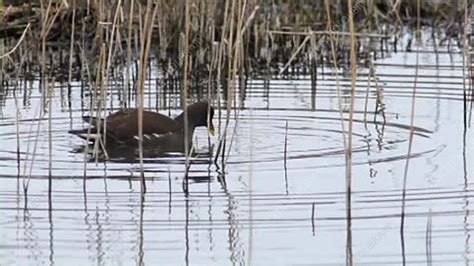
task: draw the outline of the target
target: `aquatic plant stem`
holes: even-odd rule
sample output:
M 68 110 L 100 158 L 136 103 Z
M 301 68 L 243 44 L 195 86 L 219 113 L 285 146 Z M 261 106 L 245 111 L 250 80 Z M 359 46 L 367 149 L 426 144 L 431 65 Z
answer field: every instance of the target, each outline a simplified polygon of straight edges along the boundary
M 143 127 L 144 95 L 144 87 L 146 66 L 145 59 L 145 46 L 146 42 L 145 35 L 146 27 L 150 14 L 151 6 L 153 1 L 148 1 L 145 16 L 144 26 L 140 24 L 140 62 L 138 80 L 137 94 L 138 114 L 138 147 L 140 170 L 140 187 L 141 195 L 145 195 L 143 194 L 146 193 L 146 187 L 144 171 L 143 160 Z M 139 10 L 141 11 L 141 5 L 142 4 L 138 3 Z
M 142 196 L 146 191 L 146 182 L 144 174 L 143 161 L 143 121 L 144 99 L 144 87 L 150 49 L 151 43 L 151 35 L 153 30 L 154 20 L 157 12 L 158 4 L 153 9 L 153 1 L 148 1 L 144 24 L 143 35 L 141 41 L 140 64 L 139 73 L 140 73 L 138 81 L 138 105 L 139 109 L 138 116 L 139 150 L 140 165 L 141 181 L 141 188 Z
M 287 160 L 288 142 L 288 119 L 285 124 L 285 130 L 284 147 L 284 165 L 285 183 L 286 193 L 288 196 L 288 183 L 287 166 Z
M 130 77 L 131 73 L 130 72 L 130 68 L 132 65 L 131 61 L 132 51 L 132 46 L 131 48 L 132 40 L 132 24 L 133 18 L 134 4 L 134 0 L 130 0 L 130 9 L 128 19 L 128 33 L 126 43 L 127 41 L 127 48 L 126 69 L 126 75 L 125 80 L 126 87 L 124 87 L 124 94 L 126 98 L 127 99 L 128 99 L 128 95 L 130 92 L 131 87 L 130 84 Z M 124 102 L 127 103 L 127 101 Z
M 312 232 L 313 236 L 315 236 L 315 204 L 313 201 L 312 206 L 311 216 Z
M 108 83 L 109 81 L 109 76 L 111 65 L 112 57 L 114 50 L 114 42 L 117 25 L 118 16 L 121 9 L 122 0 L 119 0 L 117 4 L 116 9 L 113 20 L 111 33 L 110 34 L 110 38 L 108 42 L 108 49 L 107 58 L 103 75 L 103 81 L 104 86 L 103 91 L 103 96 L 104 107 L 107 108 L 107 93 L 106 93 L 109 87 Z M 103 123 L 103 135 L 102 142 L 105 150 L 106 150 L 107 122 L 107 116 L 108 115 L 104 114 Z
M 344 116 L 342 110 L 342 102 L 341 97 L 342 99 L 340 83 L 338 72 L 338 68 L 336 50 L 334 39 L 334 36 L 330 34 L 329 37 L 330 41 L 331 51 L 333 66 L 334 70 L 333 71 L 335 77 L 338 99 L 338 107 L 340 119 L 341 128 L 342 134 L 344 151 L 345 150 L 347 149 L 347 140 L 345 127 L 344 122 Z M 329 0 L 325 0 L 327 16 L 328 21 L 327 19 L 328 26 L 331 30 L 332 26 L 332 22 L 331 17 Z
M 303 49 L 308 41 L 309 41 L 312 36 L 313 35 L 307 35 L 303 41 L 300 45 L 292 55 L 288 61 L 284 66 L 279 72 L 279 75 L 283 74 L 287 69 L 296 57 Z
M 331 47 L 331 51 L 334 68 L 336 83 L 338 98 L 338 103 L 341 127 L 342 130 L 343 144 L 346 156 L 346 168 L 348 163 L 347 158 L 347 151 L 351 148 L 348 145 L 347 141 L 342 108 L 341 90 L 339 81 L 337 60 L 335 44 L 333 35 L 331 34 L 329 36 Z M 346 253 L 346 265 L 352 265 L 352 240 L 351 221 L 350 212 L 351 210 L 349 205 L 350 203 L 350 191 L 346 191 L 346 210 L 347 230 Z M 326 11 L 328 26 L 331 33 L 332 26 L 330 7 L 329 0 L 325 0 Z M 350 183 L 347 177 L 347 167 L 346 169 L 346 190 L 350 184 Z
M 468 79 L 469 85 L 472 85 L 472 60 L 473 56 L 469 54 L 470 48 L 470 41 L 468 36 L 469 24 L 468 5 L 467 0 L 464 0 L 464 18 L 463 41 L 464 39 L 463 48 L 463 54 L 464 52 L 463 59 L 463 110 L 464 128 L 468 128 L 468 101 L 467 97 L 469 93 L 469 87 L 471 86 L 466 86 L 466 79 Z M 466 74 L 467 71 L 467 76 Z
M 400 229 L 400 234 L 402 251 L 403 265 L 406 265 L 405 247 L 404 234 L 405 218 L 406 198 L 406 193 L 409 165 L 413 143 L 414 131 L 415 103 L 416 105 L 416 91 L 418 79 L 419 65 L 419 44 L 420 39 L 419 37 L 416 46 L 416 58 L 415 69 L 414 84 L 412 94 L 411 110 L 410 125 L 410 133 L 409 137 L 408 148 L 405 165 L 403 181 L 402 200 L 401 218 Z M 417 0 L 417 10 L 418 15 L 417 20 L 420 20 L 420 0 Z M 417 27 L 421 27 L 419 23 L 417 23 Z
M 346 205 L 347 229 L 347 259 L 346 263 L 349 265 L 353 265 L 352 247 L 352 176 L 352 158 L 353 126 L 353 122 L 355 103 L 355 94 L 357 73 L 356 50 L 355 46 L 356 42 L 352 0 L 348 0 L 348 17 L 350 36 L 350 51 L 351 77 L 351 93 L 350 108 L 348 134 L 348 146 L 346 150 Z
M 189 166 L 189 136 L 188 113 L 187 106 L 189 83 L 188 84 L 189 61 L 189 42 L 190 20 L 190 10 L 191 0 L 186 0 L 185 7 L 185 22 L 184 45 L 184 49 L 183 53 L 184 58 L 183 73 L 183 103 L 182 103 L 184 110 L 184 135 L 185 157 L 185 175 L 184 179 L 185 185 L 185 192 L 188 193 L 189 189 L 189 178 L 188 174 Z
M 217 104 L 218 110 L 217 108 L 218 114 L 218 133 L 219 139 L 214 160 L 214 164 L 217 166 L 218 157 L 223 143 L 224 135 L 221 131 L 222 117 L 222 107 L 221 109 L 222 91 L 221 86 L 223 63 L 224 65 L 224 45 L 226 42 L 225 38 L 227 30 L 227 21 L 229 5 L 229 0 L 225 0 L 224 16 L 223 21 L 221 39 L 219 43 L 218 49 L 217 66 L 217 74 L 216 78 L 217 82 Z
M 11 50 L 4 54 L 0 55 L 0 59 L 3 59 L 8 57 L 15 52 L 23 41 L 25 37 L 27 32 L 31 25 L 31 23 L 28 23 L 23 32 L 20 38 L 17 42 L 16 44 Z
M 48 163 L 48 195 L 49 199 L 51 199 L 52 193 L 52 110 L 53 92 L 55 80 L 53 78 L 48 87 L 48 140 L 48 154 L 49 158 Z
M 76 0 L 72 0 L 73 2 L 73 8 L 71 22 L 71 36 L 70 40 L 69 59 L 69 63 L 68 82 L 68 86 L 71 86 L 72 78 L 72 69 L 74 45 L 75 37 L 75 26 L 76 6 Z
M 20 118 L 21 114 L 17 94 L 18 83 L 16 83 L 14 89 L 12 93 L 14 99 L 15 107 L 15 127 L 16 133 L 15 131 L 16 141 L 16 148 L 17 170 L 17 196 L 19 196 L 20 190 L 19 192 L 20 184 L 21 169 L 20 138 Z M 15 80 L 20 80 L 20 71 L 22 68 L 25 61 L 25 59 L 27 55 L 25 53 L 20 59 L 19 67 L 18 68 L 18 72 L 16 73 Z M 24 172 L 26 173 L 26 162 L 25 164 L 25 168 Z M 29 153 L 26 153 L 26 159 L 28 154 Z M 28 147 L 29 145 L 29 140 L 28 142 Z M 3 68 L 3 64 L 2 62 L 2 66 Z

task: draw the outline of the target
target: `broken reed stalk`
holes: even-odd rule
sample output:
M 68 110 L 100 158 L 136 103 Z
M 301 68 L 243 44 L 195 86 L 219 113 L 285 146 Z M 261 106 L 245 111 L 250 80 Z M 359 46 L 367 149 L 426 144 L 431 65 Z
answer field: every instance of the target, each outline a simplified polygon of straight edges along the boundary
M 23 41 L 31 25 L 29 22 L 23 31 L 23 32 L 21 36 L 14 47 L 11 50 L 4 54 L 0 55 L 0 59 L 3 59 L 8 57 L 14 53 L 20 46 L 20 45 Z
M 187 194 L 189 187 L 189 180 L 188 176 L 189 162 L 189 137 L 188 112 L 187 108 L 188 92 L 189 83 L 188 82 L 189 60 L 189 48 L 190 14 L 190 4 L 191 6 L 190 0 L 186 0 L 185 5 L 185 24 L 184 43 L 183 60 L 184 58 L 183 71 L 183 100 L 182 104 L 184 109 L 184 131 L 185 165 L 185 175 L 184 179 L 185 185 L 185 191 Z
M 376 74 L 375 65 L 374 65 L 372 60 L 369 61 L 369 66 L 370 72 L 369 77 L 372 76 L 374 80 L 376 91 L 376 102 L 374 114 L 374 122 L 375 124 L 377 113 L 378 115 L 379 106 L 383 108 L 383 96 L 381 87 L 379 86 L 378 79 Z M 382 114 L 384 117 L 383 111 Z
M 292 55 L 288 61 L 283 68 L 279 71 L 279 75 L 280 75 L 286 71 L 286 70 L 290 65 L 296 57 L 303 49 L 308 41 L 309 41 L 312 36 L 313 35 L 307 35 L 301 44 Z

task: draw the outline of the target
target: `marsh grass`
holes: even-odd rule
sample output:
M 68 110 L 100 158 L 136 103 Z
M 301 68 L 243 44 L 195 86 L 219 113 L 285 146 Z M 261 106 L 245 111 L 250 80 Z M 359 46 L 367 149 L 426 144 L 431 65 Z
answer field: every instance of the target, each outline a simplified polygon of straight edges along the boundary
M 376 87 L 375 120 L 378 113 L 384 114 L 383 92 L 380 88 L 373 61 L 386 54 L 388 45 L 396 46 L 407 27 L 416 27 L 415 36 L 419 38 L 422 26 L 445 29 L 452 37 L 463 38 L 466 47 L 468 12 L 472 3 L 450 5 L 445 1 L 422 1 L 422 4 L 404 0 L 376 1 L 372 0 L 316 1 L 310 2 L 241 0 L 181 1 L 156 0 L 147 2 L 146 7 L 141 1 L 131 0 L 68 0 L 62 1 L 42 0 L 37 3 L 13 6 L 2 10 L 5 22 L 2 26 L 6 52 L 0 57 L 4 62 L 4 79 L 25 78 L 39 70 L 41 78 L 42 103 L 52 96 L 47 88 L 56 84 L 46 82 L 54 77 L 55 82 L 67 81 L 70 90 L 72 81 L 79 80 L 84 84 L 84 96 L 90 97 L 90 104 L 85 111 L 99 118 L 106 118 L 109 107 L 108 98 L 110 86 L 122 86 L 120 108 L 131 107 L 133 101 L 139 110 L 139 151 L 141 175 L 141 191 L 146 191 L 143 169 L 143 146 L 142 117 L 144 108 L 160 108 L 160 104 L 183 108 L 187 120 L 186 105 L 197 98 L 209 100 L 217 109 L 218 133 L 214 162 L 225 173 L 225 166 L 232 148 L 233 137 L 237 131 L 240 111 L 245 97 L 246 80 L 254 76 L 287 77 L 309 73 L 312 81 L 312 108 L 316 111 L 317 79 L 318 68 L 331 67 L 336 73 L 339 69 L 351 66 L 351 100 L 349 113 L 342 112 L 339 75 L 335 74 L 337 86 L 343 141 L 346 152 L 348 204 L 350 210 L 352 131 L 354 108 L 354 90 L 358 66 L 369 66 L 368 87 L 365 97 L 364 121 L 368 122 L 370 83 L 374 82 Z M 181 99 L 178 103 L 172 99 L 157 99 L 155 104 L 145 101 L 144 94 L 153 92 L 152 85 L 145 82 L 150 79 L 151 67 L 155 64 L 160 70 L 158 88 L 181 91 Z M 96 157 L 107 156 L 106 143 L 107 126 L 104 120 L 104 129 L 95 140 L 92 154 Z M 467 125 L 472 113 L 472 91 L 469 84 L 465 90 L 465 120 Z M 189 153 L 186 149 L 186 173 L 190 168 Z M 35 158 L 28 148 L 26 158 Z M 40 109 L 38 117 L 42 118 L 44 114 Z M 88 170 L 84 163 L 84 178 Z M 237 122 L 230 128 L 231 119 Z M 19 67 L 15 62 L 22 62 Z
M 52 138 L 52 105 L 56 82 L 67 81 L 70 92 L 72 82 L 79 80 L 84 84 L 82 95 L 90 100 L 83 112 L 98 118 L 95 127 L 104 129 L 93 138 L 91 124 L 88 129 L 86 143 L 95 139 L 91 152 L 87 144 L 84 151 L 84 198 L 86 203 L 87 166 L 91 156 L 98 164 L 100 155 L 107 159 L 107 114 L 111 108 L 110 97 L 112 87 L 120 86 L 121 101 L 118 108 L 138 107 L 138 153 L 140 169 L 140 188 L 141 192 L 139 246 L 143 260 L 143 211 L 147 186 L 144 168 L 143 139 L 143 111 L 148 108 L 158 109 L 176 107 L 184 110 L 185 159 L 183 183 L 183 192 L 189 193 L 189 175 L 193 160 L 193 148 L 189 149 L 187 104 L 200 100 L 207 100 L 216 107 L 218 137 L 215 150 L 208 137 L 210 157 L 219 171 L 221 185 L 225 188 L 226 167 L 232 151 L 234 137 L 238 131 L 240 116 L 245 101 L 246 81 L 255 77 L 264 78 L 264 88 L 269 91 L 269 82 L 274 78 L 289 78 L 309 74 L 311 82 L 312 109 L 316 111 L 318 70 L 329 67 L 336 82 L 337 100 L 345 159 L 346 245 L 346 265 L 354 265 L 352 238 L 353 184 L 353 138 L 356 98 L 355 91 L 359 68 L 368 69 L 367 86 L 364 97 L 363 120 L 366 126 L 372 112 L 374 122 L 381 116 L 385 123 L 385 107 L 383 86 L 379 81 L 374 61 L 387 55 L 389 44 L 396 50 L 398 40 L 406 33 L 406 28 L 414 28 L 416 61 L 412 94 L 410 125 L 403 183 L 400 229 L 403 257 L 405 259 L 405 213 L 410 161 L 413 146 L 419 65 L 419 45 L 424 26 L 438 27 L 457 34 L 449 39 L 461 38 L 464 55 L 464 122 L 465 130 L 469 127 L 472 115 L 472 54 L 469 50 L 469 29 L 471 4 L 466 0 L 460 5 L 424 5 L 421 0 L 413 1 L 396 0 L 384 2 L 347 0 L 340 6 L 329 0 L 306 3 L 295 1 L 218 0 L 204 1 L 190 0 L 173 2 L 164 0 L 147 1 L 146 6 L 137 0 L 53 1 L 40 0 L 38 8 L 34 4 L 14 10 L 20 14 L 33 14 L 26 20 L 11 19 L 10 26 L 2 25 L 12 35 L 3 39 L 6 48 L 0 57 L 6 80 L 27 80 L 30 73 L 40 73 L 41 103 L 30 126 L 24 158 L 20 154 L 20 133 L 19 122 L 21 115 L 15 92 L 18 171 L 18 188 L 22 176 L 26 208 L 28 190 L 33 172 L 40 129 L 47 110 L 49 163 L 48 196 L 51 210 L 54 142 Z M 291 153 L 288 149 L 289 122 L 286 120 L 283 153 L 283 163 L 286 192 L 288 196 L 288 159 Z M 343 107 L 341 71 L 350 70 L 350 100 L 349 109 Z M 430 213 L 426 231 L 427 257 L 431 259 L 432 222 Z M 153 87 L 180 93 L 179 99 L 163 99 Z M 311 227 L 315 236 L 316 202 L 311 204 Z M 252 172 L 250 168 L 249 213 L 252 222 Z M 152 67 L 159 70 L 157 84 L 151 84 Z M 146 95 L 157 92 L 156 103 L 146 100 Z M 248 257 L 251 262 L 252 234 L 250 228 Z M 171 212 L 171 174 L 169 174 L 169 201 Z M 189 214 L 186 204 L 186 228 Z M 14 12 L 6 17 L 16 17 Z M 375 106 L 373 113 L 368 107 Z

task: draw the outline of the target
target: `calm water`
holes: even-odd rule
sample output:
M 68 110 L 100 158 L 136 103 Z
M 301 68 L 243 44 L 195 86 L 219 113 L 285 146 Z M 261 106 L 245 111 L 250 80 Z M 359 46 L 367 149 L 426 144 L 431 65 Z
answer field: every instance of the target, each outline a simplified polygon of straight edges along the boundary
M 473 186 L 473 134 L 463 128 L 463 85 L 462 58 L 458 50 L 434 54 L 429 42 L 421 52 L 414 122 L 416 126 L 408 172 L 405 230 L 400 234 L 403 179 L 407 156 L 416 53 L 397 53 L 376 62 L 376 73 L 386 113 L 375 115 L 376 86 L 373 79 L 370 84 L 367 123 L 364 116 L 368 68 L 359 68 L 353 137 L 353 184 L 352 229 L 347 233 L 345 193 L 345 159 L 335 76 L 330 68 L 319 69 L 316 94 L 312 90 L 309 76 L 286 79 L 271 79 L 267 88 L 263 79 L 250 80 L 237 124 L 232 119 L 230 129 L 236 128 L 224 173 L 203 155 L 192 160 L 188 196 L 183 192 L 184 160 L 179 156 L 147 159 L 145 163 L 148 191 L 141 202 L 138 164 L 126 161 L 84 162 L 84 154 L 75 152 L 84 141 L 68 134 L 68 130 L 84 127 L 80 116 L 88 114 L 89 96 L 81 100 L 80 83 L 73 83 L 69 108 L 66 87 L 56 83 L 52 105 L 52 200 L 48 202 L 48 121 L 44 118 L 39 124 L 39 137 L 36 143 L 40 97 L 37 81 L 26 84 L 14 92 L 12 88 L 2 91 L 0 122 L 0 265 L 93 265 L 130 265 L 137 264 L 160 265 L 286 265 L 345 264 L 347 235 L 352 235 L 352 251 L 355 264 L 401 264 L 404 259 L 410 264 L 473 264 L 471 231 Z M 156 110 L 157 94 L 161 112 L 168 113 L 169 108 L 163 107 L 163 91 L 155 89 L 155 81 L 150 81 L 146 104 L 151 110 Z M 339 74 L 342 91 L 342 109 L 348 111 L 350 78 Z M 204 153 L 208 148 L 206 130 L 196 131 L 195 149 Z M 116 87 L 109 95 L 109 111 L 120 109 L 119 91 Z M 17 164 L 16 104 L 20 113 L 19 129 L 21 161 Z M 23 193 L 24 176 L 31 172 L 27 205 Z M 284 159 L 286 121 L 288 125 L 286 171 Z M 167 101 L 174 105 L 180 95 L 168 95 Z M 179 108 L 171 107 L 171 115 L 178 115 Z M 211 138 L 213 145 L 219 140 Z

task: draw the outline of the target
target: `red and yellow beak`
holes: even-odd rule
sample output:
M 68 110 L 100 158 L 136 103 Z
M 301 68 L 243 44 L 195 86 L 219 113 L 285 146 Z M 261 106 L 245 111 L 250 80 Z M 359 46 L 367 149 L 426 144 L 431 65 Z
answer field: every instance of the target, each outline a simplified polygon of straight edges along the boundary
M 214 136 L 215 134 L 215 129 L 213 124 L 211 119 L 210 121 L 209 119 L 208 124 L 208 130 L 211 136 Z

